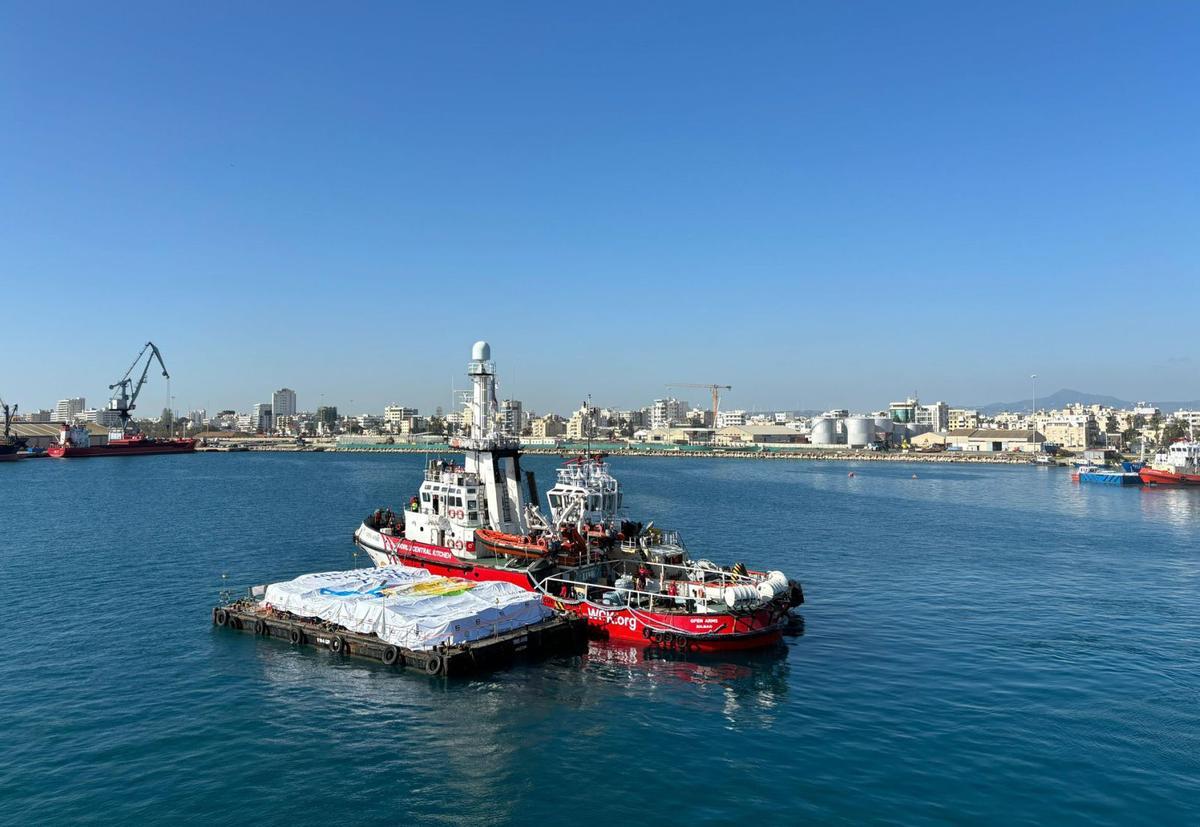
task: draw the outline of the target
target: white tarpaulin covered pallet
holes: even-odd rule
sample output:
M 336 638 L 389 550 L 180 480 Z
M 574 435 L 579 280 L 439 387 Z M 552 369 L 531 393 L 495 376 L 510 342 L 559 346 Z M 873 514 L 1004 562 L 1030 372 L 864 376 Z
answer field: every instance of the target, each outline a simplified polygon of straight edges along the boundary
M 266 586 L 264 602 L 272 607 L 304 617 L 314 617 L 337 624 L 357 633 L 373 633 L 390 643 L 415 650 L 425 650 L 444 643 L 457 644 L 472 641 L 539 622 L 553 614 L 542 603 L 540 595 L 509 583 L 472 581 L 437 576 L 421 568 L 394 566 L 380 568 L 308 574 L 289 581 Z

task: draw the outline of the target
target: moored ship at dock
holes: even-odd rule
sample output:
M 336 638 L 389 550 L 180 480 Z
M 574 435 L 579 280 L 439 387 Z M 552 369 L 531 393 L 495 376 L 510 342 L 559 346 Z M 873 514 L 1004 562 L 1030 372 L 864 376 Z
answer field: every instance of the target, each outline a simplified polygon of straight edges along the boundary
M 140 433 L 112 432 L 106 444 L 93 446 L 89 430 L 64 424 L 60 432 L 59 441 L 47 447 L 47 455 L 58 458 L 188 453 L 194 452 L 197 442 L 193 439 L 162 439 L 150 438 Z
M 1191 486 L 1200 486 L 1200 442 L 1192 440 L 1180 440 L 1169 445 L 1166 451 L 1157 454 L 1155 460 L 1141 468 L 1140 475 L 1143 482 L 1152 485 Z
M 750 571 L 744 565 L 724 566 L 690 558 L 678 533 L 617 518 L 623 492 L 600 455 L 575 458 L 558 471 L 555 486 L 548 492 L 549 516 L 540 511 L 533 474 L 522 474 L 518 440 L 495 429 L 495 371 L 486 342 L 475 344 L 468 372 L 473 382 L 471 436 L 453 439 L 448 445 L 464 454 L 463 465 L 436 459 L 427 466 L 421 487 L 404 512 L 376 511 L 354 532 L 354 540 L 377 565 L 418 565 L 435 573 L 473 580 L 509 582 L 540 593 L 548 605 L 586 618 L 595 631 L 612 638 L 685 651 L 719 651 L 760 647 L 778 641 L 789 619 L 789 610 L 803 601 L 802 587 L 779 572 Z

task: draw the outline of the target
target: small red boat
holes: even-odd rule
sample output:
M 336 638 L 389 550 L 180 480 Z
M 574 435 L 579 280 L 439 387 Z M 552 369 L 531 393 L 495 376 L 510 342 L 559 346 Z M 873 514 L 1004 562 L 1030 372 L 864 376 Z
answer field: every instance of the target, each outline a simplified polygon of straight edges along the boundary
M 92 445 L 90 432 L 86 428 L 73 427 L 63 424 L 58 441 L 47 448 L 47 453 L 50 457 L 63 458 L 187 453 L 194 452 L 196 445 L 196 439 L 173 439 L 163 440 L 147 437 L 141 433 L 127 434 L 117 431 L 118 436 L 111 437 L 105 445 Z

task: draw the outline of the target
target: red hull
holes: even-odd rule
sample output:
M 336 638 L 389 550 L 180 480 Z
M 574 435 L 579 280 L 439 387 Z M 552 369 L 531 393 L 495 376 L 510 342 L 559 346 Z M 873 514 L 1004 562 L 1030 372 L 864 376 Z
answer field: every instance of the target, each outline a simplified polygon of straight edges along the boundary
M 1159 485 L 1190 486 L 1200 486 L 1200 475 L 1194 474 L 1185 474 L 1159 470 L 1143 467 L 1139 473 L 1144 484 Z
M 609 607 L 583 601 L 568 601 L 546 596 L 544 602 L 553 608 L 572 612 L 587 619 L 590 627 L 609 639 L 642 646 L 656 645 L 696 652 L 724 652 L 761 648 L 778 642 L 782 639 L 783 617 L 775 617 L 766 609 L 747 615 L 719 614 L 678 614 L 623 607 Z M 454 556 L 450 549 L 371 531 L 379 538 L 381 548 L 374 549 L 355 534 L 355 540 L 365 548 L 385 554 L 389 563 L 421 567 L 439 575 L 481 581 L 499 581 L 511 583 L 531 591 L 537 590 L 529 575 L 521 570 L 506 570 L 484 565 L 477 565 Z
M 46 450 L 49 456 L 57 458 L 93 457 L 104 456 L 124 456 L 162 454 L 191 453 L 195 450 L 196 441 L 191 439 L 165 441 L 151 440 L 140 440 L 102 446 L 78 447 L 69 445 L 53 444 Z

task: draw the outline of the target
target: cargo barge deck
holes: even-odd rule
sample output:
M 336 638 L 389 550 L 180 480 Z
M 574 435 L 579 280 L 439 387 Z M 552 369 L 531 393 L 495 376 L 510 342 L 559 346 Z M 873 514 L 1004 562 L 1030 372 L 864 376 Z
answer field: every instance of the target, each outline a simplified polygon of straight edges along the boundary
M 391 644 L 375 635 L 352 632 L 332 623 L 297 617 L 289 613 L 266 608 L 254 600 L 241 600 L 213 607 L 212 622 L 216 626 L 301 645 L 328 650 L 337 655 L 357 657 L 382 663 L 387 666 L 415 669 L 428 675 L 458 677 L 505 667 L 516 661 L 583 653 L 587 644 L 587 622 L 580 617 L 559 615 L 535 624 L 468 643 L 439 646 L 431 650 L 415 650 Z

